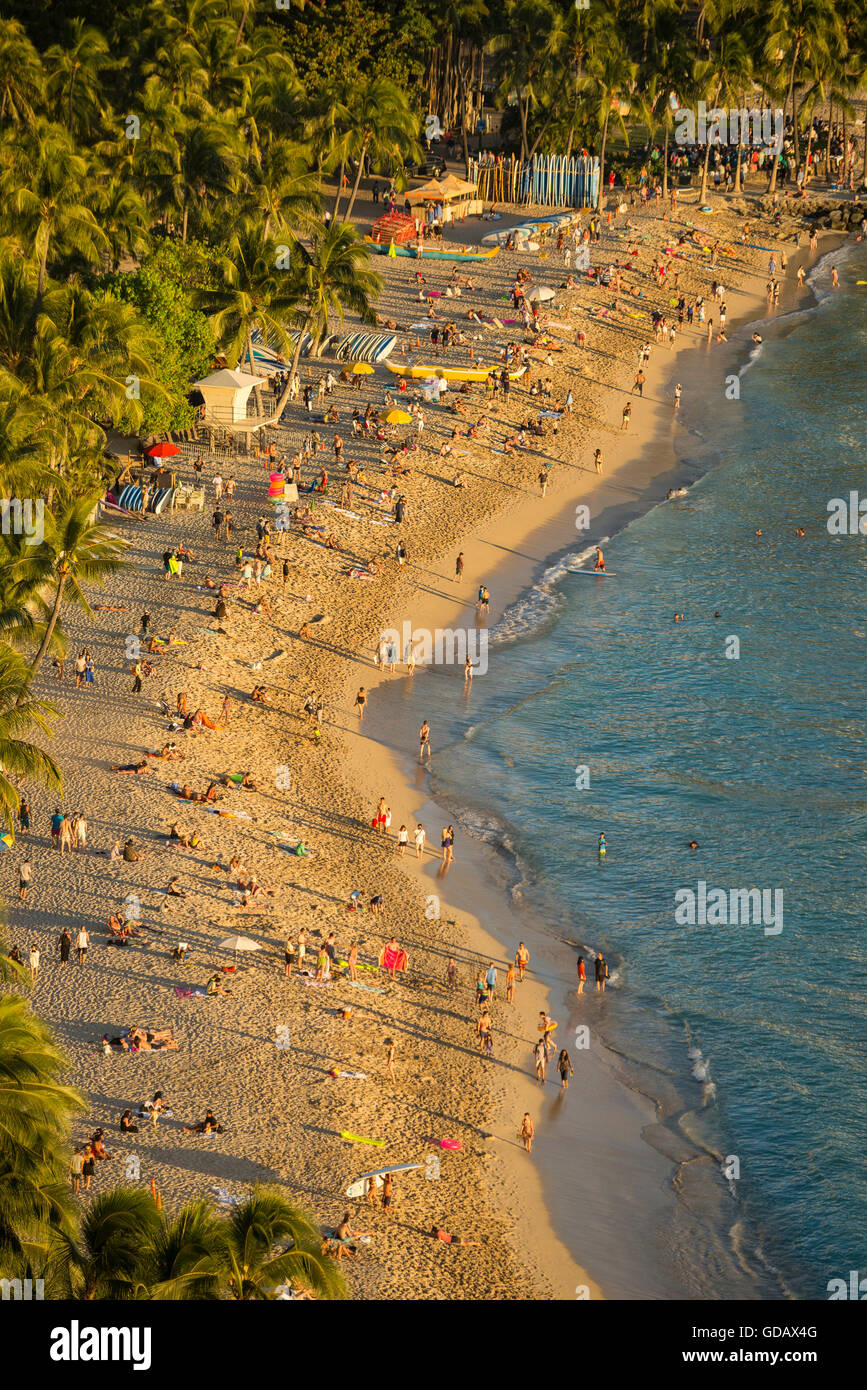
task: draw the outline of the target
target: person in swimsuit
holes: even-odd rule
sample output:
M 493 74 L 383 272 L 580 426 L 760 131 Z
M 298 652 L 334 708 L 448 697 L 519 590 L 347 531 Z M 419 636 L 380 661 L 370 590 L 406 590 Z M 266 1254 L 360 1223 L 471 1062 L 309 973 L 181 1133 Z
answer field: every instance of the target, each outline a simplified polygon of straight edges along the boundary
M 519 972 L 519 982 L 523 982 L 525 971 L 529 962 L 530 956 L 528 951 L 523 942 L 521 941 L 515 957 L 515 963 Z
M 586 981 L 586 970 L 583 956 L 579 956 L 577 963 L 578 987 L 577 992 L 579 995 L 583 994 Z
M 427 720 L 425 719 L 419 731 L 419 742 L 420 748 L 419 757 L 419 761 L 422 762 L 426 752 L 429 759 L 431 755 L 430 734 L 430 727 Z
M 597 992 L 604 993 L 606 982 L 609 977 L 609 973 L 608 966 L 601 952 L 596 956 L 595 967 L 595 980 Z
M 557 1065 L 561 1080 L 561 1090 L 564 1091 L 568 1089 L 569 1079 L 574 1073 L 570 1058 L 566 1050 L 562 1049 L 559 1055 Z
M 598 545 L 595 547 L 596 551 L 596 562 L 594 566 L 594 572 L 605 572 L 604 554 Z
M 528 1112 L 524 1114 L 520 1134 L 525 1152 L 531 1153 L 534 1134 L 534 1129 L 532 1121 Z

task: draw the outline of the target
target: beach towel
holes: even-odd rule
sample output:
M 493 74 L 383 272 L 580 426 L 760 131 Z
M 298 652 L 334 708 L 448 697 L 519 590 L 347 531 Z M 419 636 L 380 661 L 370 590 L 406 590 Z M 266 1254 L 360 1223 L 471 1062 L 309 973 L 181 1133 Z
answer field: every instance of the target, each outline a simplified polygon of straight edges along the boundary
M 216 1201 L 219 1205 L 234 1206 L 242 1204 L 246 1200 L 243 1195 L 230 1193 L 226 1187 L 214 1186 L 212 1190 Z
M 334 1078 L 367 1080 L 366 1073 L 359 1072 L 345 1071 L 336 1069 L 331 1069 L 328 1074 Z
M 372 986 L 360 981 L 347 980 L 343 982 L 351 987 L 376 994 L 384 994 L 385 990 L 376 986 Z
M 398 947 L 383 946 L 379 959 L 379 965 L 390 971 L 405 971 L 408 967 L 408 957 L 406 951 Z

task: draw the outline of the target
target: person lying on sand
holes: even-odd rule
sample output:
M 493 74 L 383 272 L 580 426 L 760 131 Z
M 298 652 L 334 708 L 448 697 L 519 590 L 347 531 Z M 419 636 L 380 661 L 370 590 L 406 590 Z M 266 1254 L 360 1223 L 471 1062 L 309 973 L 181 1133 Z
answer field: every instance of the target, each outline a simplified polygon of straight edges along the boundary
M 146 757 L 139 762 L 123 765 L 112 765 L 109 769 L 116 774 L 132 774 L 141 775 L 152 770 Z
M 179 760 L 185 758 L 185 753 L 175 742 L 167 742 L 159 752 L 150 752 L 146 754 L 147 758 L 166 760 Z
M 166 895 L 183 899 L 187 898 L 187 893 L 178 886 L 181 882 L 179 877 L 172 878 L 164 891 Z
M 519 448 L 525 448 L 527 444 L 527 437 L 522 428 L 517 434 L 510 437 L 505 440 L 503 445 L 504 453 L 510 453 Z
M 480 1246 L 481 1242 L 472 1241 L 457 1237 L 448 1233 L 434 1224 L 430 1232 L 431 1236 L 446 1243 L 450 1243 L 462 1246 Z

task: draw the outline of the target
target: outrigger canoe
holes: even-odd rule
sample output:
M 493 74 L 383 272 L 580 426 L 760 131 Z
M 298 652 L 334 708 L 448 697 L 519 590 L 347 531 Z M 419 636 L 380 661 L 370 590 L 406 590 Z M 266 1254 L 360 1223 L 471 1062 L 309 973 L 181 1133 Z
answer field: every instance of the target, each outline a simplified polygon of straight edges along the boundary
M 501 364 L 484 367 L 468 368 L 446 367 L 440 364 L 400 366 L 387 361 L 383 364 L 394 374 L 412 379 L 423 379 L 433 377 L 443 378 L 449 381 L 484 382 L 492 372 L 499 375 L 502 370 Z M 509 372 L 509 380 L 517 379 L 527 370 L 523 367 Z
M 490 259 L 499 253 L 499 247 L 483 248 L 478 250 L 458 249 L 453 250 L 434 248 L 425 245 L 421 251 L 417 245 L 394 245 L 394 252 L 397 256 L 431 260 L 477 261 Z M 391 247 L 390 243 L 378 242 L 369 237 L 365 237 L 365 242 L 373 253 L 384 255 L 389 255 Z

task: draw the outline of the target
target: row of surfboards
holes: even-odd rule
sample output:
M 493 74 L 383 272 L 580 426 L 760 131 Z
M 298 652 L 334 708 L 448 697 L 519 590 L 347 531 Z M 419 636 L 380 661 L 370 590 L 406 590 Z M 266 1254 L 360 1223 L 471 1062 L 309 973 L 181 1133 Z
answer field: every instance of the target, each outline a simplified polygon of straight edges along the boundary
M 140 485 L 127 484 L 116 497 L 113 493 L 108 494 L 106 500 L 122 510 L 137 512 L 142 510 L 143 489 Z M 147 511 L 159 514 L 167 505 L 176 489 L 170 488 L 158 489 L 149 499 Z

